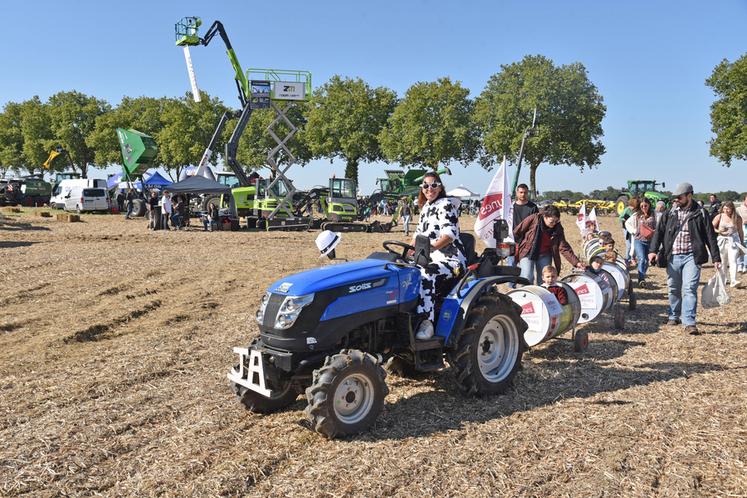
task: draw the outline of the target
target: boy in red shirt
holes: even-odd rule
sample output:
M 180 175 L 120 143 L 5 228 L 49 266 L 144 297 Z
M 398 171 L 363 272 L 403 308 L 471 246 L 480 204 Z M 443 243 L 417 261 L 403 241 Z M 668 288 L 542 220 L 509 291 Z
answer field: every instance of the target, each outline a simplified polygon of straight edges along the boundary
M 556 269 L 553 265 L 548 265 L 543 268 L 542 275 L 543 282 L 542 286 L 554 295 L 558 301 L 560 305 L 568 305 L 568 300 L 567 293 L 563 287 L 557 283 L 558 274 Z

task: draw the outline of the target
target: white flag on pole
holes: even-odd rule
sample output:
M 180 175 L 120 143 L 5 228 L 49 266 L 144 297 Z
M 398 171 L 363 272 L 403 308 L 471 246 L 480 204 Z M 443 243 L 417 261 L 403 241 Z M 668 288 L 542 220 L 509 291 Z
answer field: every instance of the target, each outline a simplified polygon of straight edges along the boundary
M 503 161 L 493 178 L 487 190 L 480 209 L 477 220 L 475 221 L 474 230 L 479 237 L 484 240 L 487 247 L 496 248 L 496 242 L 493 231 L 493 226 L 495 221 L 501 219 L 505 219 L 509 228 L 508 238 L 513 239 L 513 229 L 512 225 L 513 217 L 512 201 L 506 174 L 506 160 L 504 156 Z
M 582 203 L 581 207 L 578 213 L 576 223 L 582 235 L 584 235 L 586 228 L 586 212 L 585 203 Z

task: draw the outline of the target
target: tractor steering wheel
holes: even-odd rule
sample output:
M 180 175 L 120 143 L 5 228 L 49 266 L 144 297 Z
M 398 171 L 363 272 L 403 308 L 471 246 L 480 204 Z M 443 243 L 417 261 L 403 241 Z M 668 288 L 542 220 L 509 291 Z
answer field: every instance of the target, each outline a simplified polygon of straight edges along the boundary
M 387 240 L 382 243 L 384 248 L 390 253 L 395 255 L 399 257 L 403 260 L 407 261 L 408 259 L 407 255 L 410 250 L 414 252 L 415 248 L 411 245 L 400 241 L 392 240 Z M 394 246 L 398 247 L 402 249 L 402 253 L 398 253 L 395 249 L 389 246 Z

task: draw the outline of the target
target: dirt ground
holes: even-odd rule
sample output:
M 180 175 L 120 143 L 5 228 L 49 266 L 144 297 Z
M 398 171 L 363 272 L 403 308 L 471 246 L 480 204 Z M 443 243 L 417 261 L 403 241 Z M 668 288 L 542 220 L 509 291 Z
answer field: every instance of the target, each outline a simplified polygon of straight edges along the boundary
M 526 354 L 513 390 L 502 396 L 479 399 L 460 396 L 448 372 L 413 379 L 390 376 L 386 408 L 371 431 L 349 439 L 328 441 L 306 427 L 302 397 L 285 412 L 264 417 L 245 411 L 229 389 L 225 373 L 236 360 L 231 347 L 247 344 L 258 332 L 253 316 L 265 288 L 279 277 L 320 264 L 314 242 L 317 233 L 149 232 L 142 220 L 126 221 L 120 216 L 84 215 L 82 223 L 65 223 L 25 214 L 6 213 L 0 232 L 0 495 L 342 496 L 747 496 L 747 324 L 744 305 L 747 290 L 736 289 L 728 306 L 697 313 L 703 336 L 684 335 L 681 327 L 667 327 L 664 270 L 652 269 L 653 289 L 639 291 L 639 308 L 627 313 L 626 331 L 615 333 L 607 315 L 586 326 L 592 343 L 585 354 L 574 353 L 568 337 L 542 344 Z M 383 239 L 404 237 L 398 234 L 345 234 L 337 254 L 357 259 L 379 248 Z M 564 216 L 567 232 L 578 242 L 571 218 Z M 702 272 L 703 283 L 715 272 L 709 264 Z M 473 219 L 462 218 L 462 227 L 471 231 Z M 611 217 L 602 226 L 617 231 Z

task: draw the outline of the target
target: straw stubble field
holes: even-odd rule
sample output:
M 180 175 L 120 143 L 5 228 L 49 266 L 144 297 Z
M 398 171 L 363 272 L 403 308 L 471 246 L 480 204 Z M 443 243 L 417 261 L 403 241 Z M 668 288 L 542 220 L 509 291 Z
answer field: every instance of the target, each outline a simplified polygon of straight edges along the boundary
M 574 353 L 568 341 L 550 341 L 527 353 L 513 390 L 503 396 L 478 399 L 461 397 L 447 372 L 413 379 L 390 376 L 385 410 L 371 431 L 354 438 L 329 441 L 310 431 L 304 422 L 302 397 L 289 410 L 266 417 L 249 413 L 238 404 L 227 385 L 226 372 L 235 360 L 231 347 L 248 343 L 258 332 L 252 317 L 265 287 L 278 277 L 320 264 L 313 242 L 316 233 L 147 232 L 142 221 L 125 221 L 119 216 L 83 216 L 83 223 L 67 223 L 15 213 L 0 226 L 0 495 L 267 495 L 346 496 L 359 495 L 564 496 L 747 495 L 747 325 L 744 319 L 745 290 L 732 291 L 733 302 L 724 308 L 698 312 L 703 336 L 686 336 L 679 327 L 667 327 L 663 269 L 651 272 L 656 288 L 639 291 L 639 308 L 627 314 L 627 330 L 615 334 L 609 316 L 587 326 L 592 341 L 586 354 Z M 355 259 L 376 250 L 385 238 L 404 238 L 402 232 L 393 235 L 346 234 L 337 254 Z M 613 219 L 604 219 L 603 226 L 615 230 Z M 463 218 L 463 226 L 471 229 L 472 219 Z M 715 270 L 705 267 L 703 281 Z

